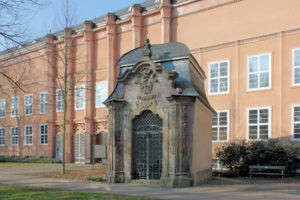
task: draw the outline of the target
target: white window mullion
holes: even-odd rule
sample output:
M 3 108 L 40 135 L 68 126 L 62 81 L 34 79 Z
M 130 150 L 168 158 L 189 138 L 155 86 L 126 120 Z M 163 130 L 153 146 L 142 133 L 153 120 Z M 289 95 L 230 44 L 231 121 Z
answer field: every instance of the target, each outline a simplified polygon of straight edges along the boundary
M 214 129 L 216 130 L 214 135 L 216 135 L 215 138 L 212 139 L 213 142 L 228 142 L 229 134 L 228 135 L 229 127 L 229 111 L 227 110 L 223 110 L 225 111 L 217 111 L 217 112 L 213 119 L 212 129 Z M 221 139 L 221 133 L 224 133 L 225 131 L 226 133 L 223 137 L 223 134 Z M 223 121 L 223 124 L 221 124 L 221 120 L 225 120 Z M 225 119 L 220 119 L 223 117 Z
M 225 94 L 229 92 L 229 61 L 227 60 L 223 61 L 220 61 L 216 62 L 208 63 L 209 69 L 209 86 L 208 91 L 210 95 L 217 94 Z M 224 90 L 222 85 L 223 85 L 224 83 Z M 222 71 L 222 69 L 224 70 L 226 71 Z

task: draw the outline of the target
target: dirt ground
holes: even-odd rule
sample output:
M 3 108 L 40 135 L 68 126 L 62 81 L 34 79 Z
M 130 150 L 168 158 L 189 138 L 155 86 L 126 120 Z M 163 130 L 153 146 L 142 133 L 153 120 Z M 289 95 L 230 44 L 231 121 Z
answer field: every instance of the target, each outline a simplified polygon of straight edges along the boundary
M 71 179 L 84 180 L 101 181 L 105 181 L 106 179 L 107 172 L 107 168 L 103 167 L 99 168 L 90 169 L 74 170 L 66 170 L 64 175 L 63 173 L 62 175 L 61 171 L 55 171 L 43 172 L 25 173 L 24 175 L 34 176 L 50 178 L 58 178 Z

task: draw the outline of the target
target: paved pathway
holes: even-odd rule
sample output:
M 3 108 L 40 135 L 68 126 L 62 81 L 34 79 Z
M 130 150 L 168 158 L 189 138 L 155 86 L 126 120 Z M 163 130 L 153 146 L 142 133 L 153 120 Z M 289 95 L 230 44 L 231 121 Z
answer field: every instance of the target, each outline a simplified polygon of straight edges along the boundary
M 112 184 L 74 180 L 58 179 L 34 177 L 21 174 L 27 173 L 57 170 L 61 169 L 59 165 L 38 165 L 40 166 L 22 167 L 0 167 L 0 183 L 7 184 L 14 184 L 61 189 L 66 189 L 95 192 L 134 195 L 167 199 L 190 200 L 194 200 L 209 199 L 216 200 L 220 199 L 225 200 L 251 200 L 255 199 L 272 200 L 300 200 L 300 181 L 289 181 L 285 184 L 275 180 L 270 181 L 260 180 L 256 180 L 249 182 L 245 180 L 240 180 L 234 179 L 234 181 L 228 182 L 212 181 L 211 183 L 195 187 L 174 189 L 151 185 L 121 184 Z M 92 168 L 92 165 L 68 165 L 66 169 Z

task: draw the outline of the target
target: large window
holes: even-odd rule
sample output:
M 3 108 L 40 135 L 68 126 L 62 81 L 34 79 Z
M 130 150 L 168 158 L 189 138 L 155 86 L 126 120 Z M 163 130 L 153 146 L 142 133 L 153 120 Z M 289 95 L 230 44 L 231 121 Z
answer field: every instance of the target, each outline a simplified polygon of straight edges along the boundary
M 19 98 L 17 97 L 12 97 L 11 100 L 11 116 L 14 117 L 18 116 L 19 102 Z
M 31 94 L 27 95 L 25 95 L 25 115 L 32 115 L 33 111 L 33 95 Z
M 5 129 L 6 128 L 0 128 L 0 146 L 4 146 L 6 144 Z
M 6 114 L 6 100 L 4 99 L 0 99 L 0 118 L 4 118 Z
M 76 110 L 81 109 L 85 109 L 85 86 L 83 85 L 81 86 L 76 86 L 75 89 L 75 108 Z
M 43 114 L 43 113 L 47 113 L 47 102 L 48 96 L 47 92 L 40 92 L 40 113 Z
M 229 61 L 221 61 L 219 62 L 209 63 L 209 94 L 219 94 L 228 93 L 229 91 Z
M 226 110 L 227 111 L 217 111 L 217 114 L 214 115 L 212 121 L 212 138 L 213 142 L 226 142 L 228 141 L 229 125 L 229 117 L 228 113 L 230 113 Z
M 270 108 L 255 108 L 251 109 L 248 109 L 248 139 L 250 140 L 254 140 L 258 139 L 265 140 L 269 139 L 270 129 Z
M 18 127 L 12 127 L 11 130 L 11 145 L 18 145 L 19 143 L 19 132 Z
M 262 54 L 264 55 L 260 55 L 252 56 L 248 57 L 248 88 L 249 90 L 266 89 L 270 88 L 271 74 L 270 70 L 271 68 L 271 54 Z
M 294 49 L 293 52 L 293 85 L 300 85 L 300 48 L 296 49 Z
M 27 125 L 26 127 L 25 125 L 25 145 L 32 145 L 33 141 L 33 132 L 32 127 L 31 125 Z
M 47 139 L 47 125 L 45 124 L 41 125 L 40 126 L 40 144 L 43 145 L 48 144 Z
M 292 139 L 296 140 L 300 140 L 300 105 L 294 105 L 292 108 Z
M 56 108 L 58 112 L 61 111 L 63 111 L 64 107 L 64 96 L 63 98 L 64 94 L 63 89 L 57 89 L 56 100 Z
M 104 101 L 107 97 L 107 81 L 102 81 L 104 82 L 97 82 L 96 85 L 96 107 L 100 107 L 105 105 L 103 103 Z

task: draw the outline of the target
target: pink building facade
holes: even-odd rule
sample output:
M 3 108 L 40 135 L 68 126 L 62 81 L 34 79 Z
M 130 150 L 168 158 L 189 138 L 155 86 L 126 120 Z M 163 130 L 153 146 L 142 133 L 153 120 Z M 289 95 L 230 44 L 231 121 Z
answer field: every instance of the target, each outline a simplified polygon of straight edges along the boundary
M 101 102 L 113 91 L 119 71 L 116 62 L 123 54 L 141 45 L 145 39 L 149 38 L 152 44 L 175 42 L 182 42 L 188 46 L 206 74 L 205 87 L 209 102 L 218 113 L 213 119 L 212 127 L 213 131 L 213 155 L 216 148 L 237 140 L 265 140 L 270 138 L 279 139 L 284 143 L 293 142 L 300 143 L 300 14 L 297 9 L 300 5 L 299 0 L 178 0 L 174 1 L 164 0 L 150 0 L 84 23 L 63 32 L 49 35 L 17 49 L 18 53 L 2 52 L 0 56 L 2 69 L 21 78 L 25 91 L 17 90 L 5 80 L 1 80 L 3 91 L 0 97 L 0 155 L 15 155 L 39 157 L 43 156 L 55 157 L 59 146 L 59 138 L 62 132 L 61 92 L 60 78 L 56 75 L 63 72 L 63 63 L 58 59 L 66 45 L 67 52 L 72 59 L 68 72 L 70 76 L 69 82 L 72 87 L 68 94 L 66 133 L 66 162 L 84 162 L 89 163 L 95 161 L 95 145 L 107 143 L 107 110 Z M 69 35 L 66 44 L 63 38 L 65 34 Z M 28 73 L 25 77 L 14 72 Z M 43 110 L 43 106 L 48 108 Z

